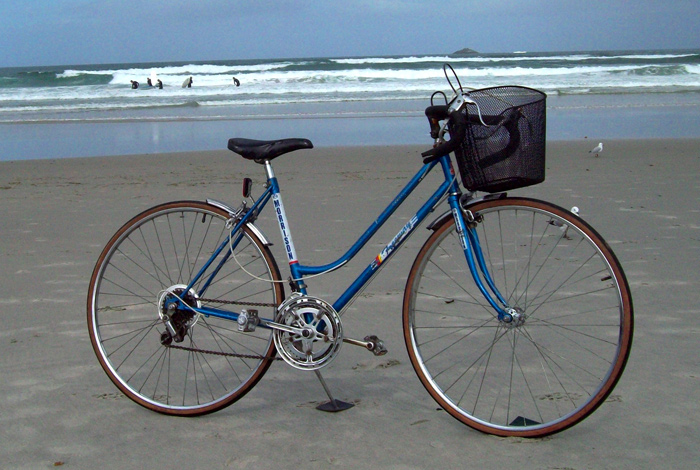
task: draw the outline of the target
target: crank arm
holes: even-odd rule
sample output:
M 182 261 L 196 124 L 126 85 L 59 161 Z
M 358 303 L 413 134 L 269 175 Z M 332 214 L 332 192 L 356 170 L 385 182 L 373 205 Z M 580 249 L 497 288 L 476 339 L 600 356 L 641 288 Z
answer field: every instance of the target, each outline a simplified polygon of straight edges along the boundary
M 265 319 L 260 319 L 260 324 L 266 327 L 283 331 L 294 334 L 303 336 L 303 332 L 304 330 L 300 328 L 296 328 L 288 325 L 282 324 L 276 322 L 264 320 Z
M 287 332 L 295 335 L 306 340 L 314 340 L 322 339 L 327 342 L 336 340 L 334 338 L 326 335 L 320 334 L 312 328 L 297 328 L 287 325 L 269 321 L 260 320 L 260 324 L 267 327 Z
M 363 347 L 370 351 L 375 355 L 380 356 L 386 354 L 387 350 L 384 345 L 383 341 L 373 334 L 372 336 L 365 336 L 364 341 L 350 338 L 343 338 L 343 342 L 357 346 Z

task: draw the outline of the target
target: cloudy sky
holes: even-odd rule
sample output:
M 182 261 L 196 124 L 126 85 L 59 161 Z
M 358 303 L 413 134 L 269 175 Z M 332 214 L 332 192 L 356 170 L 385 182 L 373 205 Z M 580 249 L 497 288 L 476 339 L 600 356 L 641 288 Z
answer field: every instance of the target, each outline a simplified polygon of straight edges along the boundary
M 448 53 L 467 47 L 483 52 L 618 50 L 700 48 L 700 0 L 298 0 L 0 0 L 0 67 L 19 66 L 166 61 L 194 61 L 238 59 L 397 55 Z

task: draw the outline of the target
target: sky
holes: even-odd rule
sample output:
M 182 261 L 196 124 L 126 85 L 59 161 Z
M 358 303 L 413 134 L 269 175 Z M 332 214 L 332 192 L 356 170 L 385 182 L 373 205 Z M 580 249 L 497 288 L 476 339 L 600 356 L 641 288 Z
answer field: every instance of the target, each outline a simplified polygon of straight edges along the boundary
M 482 52 L 683 49 L 700 48 L 700 0 L 296 0 L 0 0 L 0 67 L 248 59 L 431 54 L 447 54 L 466 47 Z

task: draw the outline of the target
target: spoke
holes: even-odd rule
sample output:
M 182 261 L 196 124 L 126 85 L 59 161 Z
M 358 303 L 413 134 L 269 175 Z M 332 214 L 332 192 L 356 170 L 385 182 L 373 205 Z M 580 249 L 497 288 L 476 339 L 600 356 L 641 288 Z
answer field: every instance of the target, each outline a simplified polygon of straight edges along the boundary
M 486 324 L 493 321 L 489 318 L 479 325 L 467 326 L 462 327 L 454 326 L 450 326 L 428 327 L 424 326 L 413 328 L 417 331 L 423 329 L 448 329 L 453 330 L 457 329 L 458 331 L 452 331 L 427 341 L 421 342 L 418 345 L 422 347 L 436 341 L 439 341 L 449 336 L 457 334 L 459 330 L 468 329 L 473 330 L 453 342 L 426 359 L 425 357 L 423 362 L 428 362 L 457 344 L 479 330 L 484 327 L 489 327 Z M 497 324 L 490 327 L 498 327 Z
M 153 299 L 157 298 L 157 294 L 153 292 L 147 290 L 146 293 L 147 297 L 141 294 L 136 293 L 117 282 L 111 279 L 111 277 L 103 277 L 101 281 L 110 283 L 114 287 L 121 288 L 124 292 L 121 294 L 112 294 L 115 295 L 128 295 L 139 298 L 145 302 L 154 304 Z M 132 278 L 130 278 L 136 285 L 140 287 L 146 289 L 143 285 L 139 284 L 139 282 Z M 114 269 L 121 272 L 121 270 L 114 265 Z
M 162 368 L 162 363 L 164 358 L 167 353 L 166 348 L 160 348 L 154 350 L 152 355 L 143 363 L 144 367 L 154 356 L 159 355 L 159 357 L 155 360 L 151 369 L 143 380 L 142 385 L 138 389 L 140 394 L 146 385 L 149 379 L 156 368 L 160 363 Z M 157 391 L 158 379 L 157 381 L 153 393 L 150 397 L 155 398 Z
M 275 303 L 282 290 L 274 284 L 255 281 L 237 264 L 226 260 L 227 250 L 220 252 L 218 258 L 209 260 L 229 235 L 225 226 L 227 216 L 202 203 L 169 203 L 157 207 L 132 220 L 103 252 L 99 274 L 91 285 L 90 317 L 97 354 L 103 357 L 105 370 L 115 382 L 122 384 L 126 395 L 147 407 L 170 414 L 187 415 L 226 406 L 247 392 L 270 364 L 271 332 L 265 328 L 255 332 L 239 332 L 235 322 L 214 317 L 194 316 L 187 310 L 169 312 L 170 321 L 176 330 L 185 332 L 185 343 L 161 345 L 162 321 L 158 309 L 159 293 L 180 284 L 191 284 L 200 297 L 205 286 L 208 299 L 199 301 L 204 304 L 227 303 L 234 297 L 237 302 L 258 305 Z M 266 279 L 280 280 L 268 249 L 244 228 L 238 235 L 246 241 L 235 248 L 238 259 L 244 268 Z M 201 272 L 200 279 L 192 278 Z
M 556 352 L 536 341 L 528 334 L 526 336 L 542 357 L 547 359 L 557 366 L 557 368 L 566 374 L 568 378 L 579 385 L 581 389 L 585 389 L 585 387 L 579 383 L 579 381 L 569 374 L 564 367 L 559 364 L 556 359 L 561 361 L 586 374 L 597 381 L 601 380 L 602 378 L 589 371 L 589 370 L 577 364 L 577 363 L 561 354 L 557 354 Z
M 535 236 L 534 232 L 535 228 L 535 214 L 533 211 L 530 237 L 531 243 L 529 244 L 530 248 L 530 253 L 526 265 L 526 269 L 519 278 L 513 292 L 517 292 L 517 285 L 519 285 L 523 277 L 526 279 L 525 286 L 520 296 L 516 299 L 516 304 L 525 295 L 525 303 L 527 306 L 527 293 L 532 283 L 538 276 L 540 272 L 547 264 L 562 238 L 558 237 L 556 242 L 545 256 L 539 267 L 532 277 L 530 275 L 530 267 L 533 260 L 540 247 L 544 245 L 543 241 L 548 228 L 552 226 L 548 223 L 542 226 L 545 227 L 540 234 L 538 239 L 536 242 L 532 242 Z M 566 258 L 562 257 L 561 266 L 565 265 Z M 532 250 L 532 245 L 537 246 L 533 252 Z M 557 273 L 552 273 L 553 278 Z
M 479 400 L 480 400 L 484 382 L 487 375 L 490 362 L 494 347 L 494 346 L 507 332 L 502 329 L 503 333 L 499 335 L 499 329 L 494 330 L 494 338 L 489 346 L 479 359 L 485 354 L 488 353 L 486 356 L 486 361 L 479 385 L 476 398 L 473 406 L 472 413 L 474 413 L 478 405 Z M 460 399 L 457 404 L 460 404 L 464 397 L 468 388 L 467 386 Z M 468 371 L 465 371 L 464 375 Z M 477 375 L 475 373 L 474 377 Z
M 117 253 L 121 255 L 128 261 L 140 269 L 139 270 L 156 281 L 156 284 L 161 288 L 171 283 L 169 274 L 156 264 L 155 260 L 151 254 L 149 248 L 149 244 L 146 240 L 142 230 L 139 229 L 143 242 L 146 251 L 129 236 L 125 241 L 131 244 L 133 248 L 137 249 L 139 253 L 131 255 L 126 252 L 126 247 L 117 249 Z M 140 254 L 152 265 L 152 271 L 143 266 L 135 257 Z M 131 276 L 125 272 L 126 267 L 120 268 L 114 264 L 110 265 L 119 271 L 127 277 Z M 161 279 L 161 275 L 165 277 L 165 280 Z M 136 281 L 137 286 L 142 283 Z
M 155 326 L 159 322 L 155 321 L 148 326 L 119 335 L 114 336 L 110 338 L 100 338 L 103 343 L 111 341 L 124 336 L 129 337 L 125 342 L 115 349 L 109 352 L 108 357 L 110 357 L 119 351 L 133 340 L 137 339 L 140 335 L 141 339 L 137 343 L 133 350 L 128 354 L 131 354 L 141 342 L 145 337 Z M 117 370 L 121 364 L 128 359 L 129 356 L 126 356 L 120 365 L 116 366 Z
M 600 404 L 603 394 L 597 392 L 617 379 L 612 373 L 622 354 L 623 322 L 626 311 L 614 259 L 606 257 L 605 243 L 576 219 L 569 221 L 566 211 L 532 200 L 515 198 L 474 203 L 471 210 L 478 215 L 475 233 L 484 263 L 477 266 L 479 276 L 490 277 L 496 289 L 521 316 L 509 325 L 500 321 L 473 281 L 468 265 L 456 244 L 454 224 L 438 227 L 423 249 L 409 276 L 410 300 L 404 311 L 412 335 L 406 335 L 407 345 L 416 351 L 410 358 L 431 394 L 456 418 L 483 431 L 504 435 L 545 435 L 564 429 L 582 419 Z M 563 238 L 558 222 L 562 223 L 568 236 Z M 455 276 L 456 271 L 467 275 Z

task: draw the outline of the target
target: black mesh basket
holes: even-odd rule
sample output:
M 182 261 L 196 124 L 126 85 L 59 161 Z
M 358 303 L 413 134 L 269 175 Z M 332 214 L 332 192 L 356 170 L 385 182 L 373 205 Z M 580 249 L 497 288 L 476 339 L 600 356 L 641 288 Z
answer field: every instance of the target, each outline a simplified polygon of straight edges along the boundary
M 467 106 L 468 121 L 466 137 L 455 152 L 456 158 L 464 187 L 472 191 L 499 192 L 541 183 L 545 178 L 546 95 L 540 91 L 524 87 L 506 86 L 469 91 L 468 96 L 478 104 L 485 126 L 481 121 L 475 105 L 471 104 Z

